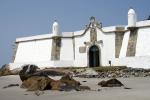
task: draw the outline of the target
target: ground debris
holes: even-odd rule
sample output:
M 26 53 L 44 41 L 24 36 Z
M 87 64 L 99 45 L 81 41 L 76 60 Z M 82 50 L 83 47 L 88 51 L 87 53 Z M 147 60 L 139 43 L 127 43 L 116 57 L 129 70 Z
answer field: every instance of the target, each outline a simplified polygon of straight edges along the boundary
M 132 89 L 132 88 L 124 86 L 124 89 Z
M 19 86 L 19 84 L 10 84 L 8 85 L 3 87 L 3 88 L 7 88 L 17 86 Z
M 35 95 L 39 96 L 44 94 L 44 91 L 40 91 L 38 90 L 34 92 L 35 94 Z

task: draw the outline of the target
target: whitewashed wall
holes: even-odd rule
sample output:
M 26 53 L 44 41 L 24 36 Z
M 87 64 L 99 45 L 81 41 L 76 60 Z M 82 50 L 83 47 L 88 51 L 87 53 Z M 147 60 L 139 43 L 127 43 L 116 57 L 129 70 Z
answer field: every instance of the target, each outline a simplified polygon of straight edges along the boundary
M 136 56 L 150 56 L 150 28 L 148 27 L 146 28 L 142 28 L 138 30 L 138 35 L 136 49 Z
M 33 41 L 21 42 L 19 43 L 16 55 L 16 57 L 14 61 L 14 63 L 33 62 L 39 62 L 46 61 L 50 61 L 51 56 L 51 52 L 52 40 L 50 39 L 46 39 L 48 40 L 39 40 Z
M 136 68 L 145 68 L 149 69 L 150 67 L 150 56 L 138 56 L 134 57 L 128 57 L 120 58 L 115 60 L 115 65 L 118 66 L 124 66 Z
M 60 57 L 60 60 L 74 60 L 74 58 L 73 53 L 74 55 L 73 50 L 73 42 L 72 38 L 62 38 L 61 43 Z
M 73 47 L 73 42 L 72 38 L 62 38 L 61 43 L 60 56 L 60 60 L 59 61 L 55 61 L 54 64 L 54 66 L 61 67 L 66 67 L 73 66 L 74 62 L 73 64 L 74 60 L 74 56 Z
M 51 39 L 45 39 L 43 40 L 36 40 L 23 42 L 19 42 L 17 50 L 16 55 L 14 62 L 9 64 L 11 66 L 13 66 L 9 69 L 13 69 L 18 68 L 25 64 L 34 64 L 41 67 L 41 68 L 44 67 L 42 68 L 49 66 L 53 66 L 53 63 L 55 62 L 50 61 L 51 57 L 52 41 Z
M 150 43 L 150 28 L 148 27 L 141 27 L 143 28 L 139 28 L 138 31 L 137 41 L 136 48 L 136 53 L 134 57 L 126 57 L 126 53 L 128 44 L 128 40 L 129 40 L 130 33 L 129 31 L 125 33 L 123 40 L 123 41 L 120 54 L 119 59 L 116 59 L 115 63 L 114 61 L 115 65 L 124 65 L 129 67 L 140 68 L 149 68 L 150 66 L 150 45 L 149 47 Z
M 90 40 L 90 32 L 89 30 L 86 34 L 80 37 L 76 37 L 75 40 L 75 57 L 74 66 L 81 67 L 86 67 L 87 65 L 87 49 L 86 47 L 86 52 L 84 53 L 80 53 L 79 51 L 79 47 L 81 47 L 85 46 L 84 42 L 89 42 Z M 75 34 L 79 34 L 84 33 L 83 29 L 82 31 L 77 31 L 73 33 Z
M 103 33 L 102 31 L 98 30 L 97 31 L 97 40 L 102 40 L 103 42 L 102 46 L 101 44 L 99 45 L 101 49 L 101 65 L 104 66 L 108 66 L 109 65 L 108 61 L 111 60 L 111 62 L 114 58 L 115 60 L 115 34 L 113 33 Z

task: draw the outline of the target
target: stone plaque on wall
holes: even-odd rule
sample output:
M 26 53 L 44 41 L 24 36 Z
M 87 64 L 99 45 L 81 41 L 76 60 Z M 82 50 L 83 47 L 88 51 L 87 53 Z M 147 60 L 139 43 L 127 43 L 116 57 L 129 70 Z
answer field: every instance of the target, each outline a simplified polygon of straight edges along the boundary
M 79 47 L 79 52 L 81 53 L 85 53 L 86 51 L 86 47 L 82 46 L 83 47 Z
M 90 41 L 93 42 L 97 41 L 97 33 L 95 28 L 91 28 L 90 33 Z

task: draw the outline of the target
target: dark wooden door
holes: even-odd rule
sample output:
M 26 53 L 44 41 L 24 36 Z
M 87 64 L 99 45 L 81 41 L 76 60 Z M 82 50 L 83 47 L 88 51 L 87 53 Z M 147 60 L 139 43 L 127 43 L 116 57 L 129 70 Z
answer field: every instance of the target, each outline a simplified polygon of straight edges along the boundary
M 99 52 L 100 52 L 98 47 L 95 45 L 94 45 L 90 47 L 89 52 L 89 66 L 92 67 L 96 67 L 100 66 L 100 58 L 99 60 L 100 56 L 99 58 Z

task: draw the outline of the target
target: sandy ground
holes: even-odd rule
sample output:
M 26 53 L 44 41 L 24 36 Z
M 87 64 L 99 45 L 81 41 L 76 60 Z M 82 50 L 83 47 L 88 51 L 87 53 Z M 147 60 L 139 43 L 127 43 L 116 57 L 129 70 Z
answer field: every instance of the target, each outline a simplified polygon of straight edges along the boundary
M 19 88 L 21 87 L 11 87 L 3 89 L 3 87 L 8 85 L 11 84 L 21 84 L 21 82 L 18 75 L 12 75 L 10 76 L 6 76 L 0 77 L 0 100 L 93 100 L 91 99 L 98 100 L 150 100 L 150 77 L 129 78 L 119 78 L 119 79 L 122 83 L 128 87 L 133 88 L 131 89 L 124 89 L 123 87 L 103 88 L 97 85 L 97 83 L 104 79 L 90 78 L 91 79 L 85 78 L 74 78 L 79 81 L 84 85 L 90 86 L 93 91 L 73 91 L 67 92 L 55 91 L 47 90 L 43 92 L 45 93 L 39 96 L 38 96 L 34 94 L 36 93 L 27 91 L 24 89 Z M 53 77 L 54 79 L 58 79 L 60 77 Z M 101 91 L 95 91 L 93 90 L 98 90 L 96 89 L 101 89 Z M 86 82 L 81 82 L 83 81 L 88 81 Z

